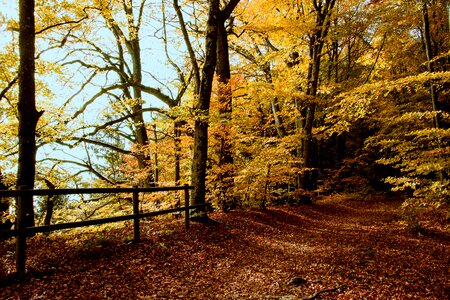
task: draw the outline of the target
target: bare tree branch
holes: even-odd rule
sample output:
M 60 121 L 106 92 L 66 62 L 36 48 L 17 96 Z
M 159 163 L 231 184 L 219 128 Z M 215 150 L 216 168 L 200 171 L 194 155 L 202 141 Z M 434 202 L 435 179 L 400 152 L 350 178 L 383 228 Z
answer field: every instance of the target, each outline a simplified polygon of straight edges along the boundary
M 132 152 L 128 150 L 125 150 L 114 145 L 113 145 L 103 142 L 82 137 L 74 137 L 70 139 L 77 142 L 73 145 L 71 146 L 73 147 L 82 142 L 99 146 L 124 154 L 128 155 L 132 154 Z
M 193 70 L 194 82 L 195 84 L 194 89 L 197 91 L 200 85 L 200 71 L 195 53 L 191 43 L 182 12 L 178 2 L 178 0 L 173 0 L 173 6 L 176 12 L 179 22 L 185 43 L 188 50 L 189 55 Z
M 83 135 L 83 137 L 92 136 L 96 134 L 101 130 L 105 129 L 115 124 L 116 124 L 120 123 L 137 115 L 138 113 L 143 112 L 155 112 L 164 113 L 164 110 L 163 110 L 159 108 L 155 108 L 151 107 L 152 108 L 145 108 L 140 111 L 137 111 L 133 113 L 130 113 L 119 118 L 106 122 L 103 124 L 98 126 L 94 126 L 94 130 L 93 131 L 88 133 L 88 134 Z M 88 127 L 84 127 L 84 129 L 86 129 L 92 127 L 92 126 Z

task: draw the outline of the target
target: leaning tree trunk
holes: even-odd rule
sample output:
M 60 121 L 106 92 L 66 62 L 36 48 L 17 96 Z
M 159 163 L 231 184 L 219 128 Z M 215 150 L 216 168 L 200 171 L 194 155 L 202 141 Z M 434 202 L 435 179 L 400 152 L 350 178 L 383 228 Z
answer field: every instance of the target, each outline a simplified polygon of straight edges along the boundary
M 139 37 L 137 32 L 130 35 L 130 53 L 132 58 L 133 72 L 133 77 L 132 79 L 134 84 L 133 89 L 133 98 L 137 101 L 133 107 L 133 108 L 136 142 L 141 148 L 137 156 L 139 170 L 145 171 L 146 175 L 140 184 L 146 187 L 155 186 L 155 175 L 152 167 L 151 156 L 147 149 L 150 140 L 147 131 L 143 114 L 142 91 L 142 77 L 141 54 Z
M 422 7 L 423 29 L 423 34 L 427 59 L 427 66 L 430 73 L 434 72 L 433 59 L 435 57 L 432 45 L 429 19 L 428 10 L 428 0 L 424 0 Z M 439 129 L 440 125 L 440 121 L 438 113 L 437 114 L 438 108 L 438 94 L 433 83 L 434 82 L 430 82 L 430 95 L 431 99 L 432 109 L 434 113 L 434 127 Z
M 17 189 L 34 189 L 36 155 L 37 151 L 36 142 L 36 128 L 38 120 L 43 112 L 37 112 L 35 100 L 35 20 L 34 16 L 35 0 L 19 0 L 20 10 L 20 17 L 19 50 L 20 54 L 19 79 L 18 115 L 19 123 L 18 133 L 19 143 L 19 152 L 17 176 Z M 25 226 L 34 226 L 34 213 L 33 198 L 30 194 L 25 196 L 19 197 L 17 205 L 18 225 Z

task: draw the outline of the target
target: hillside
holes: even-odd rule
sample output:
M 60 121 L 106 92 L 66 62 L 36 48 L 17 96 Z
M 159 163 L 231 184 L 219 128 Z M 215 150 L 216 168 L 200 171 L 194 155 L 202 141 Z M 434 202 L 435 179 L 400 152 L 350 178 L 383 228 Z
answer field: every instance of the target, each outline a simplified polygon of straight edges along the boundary
M 128 242 L 132 235 L 132 228 L 104 231 L 95 235 L 87 233 L 69 237 L 62 235 L 37 236 L 30 242 L 28 263 L 32 277 L 23 285 L 8 279 L 1 287 L 2 299 L 317 299 L 443 299 L 450 297 L 449 267 L 450 263 L 450 240 L 449 227 L 435 225 L 444 220 L 446 216 L 422 214 L 424 229 L 419 232 L 407 228 L 399 209 L 401 201 L 376 196 L 361 198 L 344 195 L 333 195 L 321 199 L 316 205 L 271 207 L 267 209 L 237 210 L 227 213 L 212 213 L 210 224 L 193 223 L 190 232 L 185 232 L 181 219 L 147 221 L 143 227 L 143 242 L 134 245 Z M 2 245 L 1 252 L 5 270 L 12 267 L 12 245 Z

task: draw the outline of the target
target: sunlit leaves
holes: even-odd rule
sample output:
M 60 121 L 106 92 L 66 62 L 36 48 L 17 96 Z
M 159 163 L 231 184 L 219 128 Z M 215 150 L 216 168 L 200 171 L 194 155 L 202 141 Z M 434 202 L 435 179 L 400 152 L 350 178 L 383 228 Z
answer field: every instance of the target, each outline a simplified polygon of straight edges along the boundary
M 433 111 L 428 93 L 428 86 L 431 81 L 437 86 L 447 86 L 450 80 L 448 71 L 435 73 L 423 73 L 387 82 L 380 82 L 361 86 L 351 91 L 338 95 L 336 105 L 330 109 L 327 119 L 329 126 L 325 130 L 330 134 L 337 132 L 350 132 L 362 124 L 371 124 L 376 133 L 365 141 L 367 151 L 375 151 L 378 164 L 388 165 L 398 170 L 401 175 L 388 177 L 385 181 L 392 185 L 394 190 L 406 191 L 411 190 L 414 196 L 414 203 L 435 205 L 441 205 L 447 201 L 448 197 L 445 180 L 450 168 L 448 148 L 450 144 L 450 130 L 446 128 L 434 128 L 432 123 L 437 114 L 443 122 L 447 123 L 449 116 L 447 111 Z
M 351 124 L 361 119 L 369 117 L 380 109 L 386 112 L 388 107 L 397 101 L 402 101 L 404 95 L 409 93 L 416 94 L 420 91 L 424 92 L 428 89 L 426 85 L 430 82 L 439 85 L 444 85 L 450 83 L 450 72 L 442 72 L 430 73 L 426 72 L 413 76 L 407 77 L 392 81 L 382 81 L 370 84 L 361 85 L 354 89 L 340 94 L 335 98 L 336 104 L 330 108 L 326 120 L 332 127 L 331 132 L 348 131 Z M 427 121 L 431 122 L 436 112 L 428 111 L 405 111 L 397 118 L 389 120 L 399 124 L 413 120 L 413 122 L 422 121 Z M 448 113 L 441 112 L 443 118 L 448 118 Z

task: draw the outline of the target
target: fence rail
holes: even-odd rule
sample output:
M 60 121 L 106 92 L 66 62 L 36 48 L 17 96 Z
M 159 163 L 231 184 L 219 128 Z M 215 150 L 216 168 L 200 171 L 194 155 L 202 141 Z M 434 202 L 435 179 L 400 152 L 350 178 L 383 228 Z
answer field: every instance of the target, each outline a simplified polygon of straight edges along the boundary
M 50 232 L 58 230 L 83 227 L 87 226 L 104 224 L 129 220 L 133 220 L 133 242 L 140 242 L 140 219 L 177 212 L 184 212 L 185 218 L 185 226 L 188 231 L 189 227 L 189 213 L 191 209 L 205 209 L 208 204 L 189 205 L 189 190 L 194 188 L 185 184 L 184 186 L 166 187 L 136 188 L 97 188 L 75 189 L 36 190 L 16 190 L 0 191 L 0 198 L 7 197 L 38 196 L 66 195 L 75 194 L 113 194 L 132 193 L 133 209 L 134 214 L 75 222 L 62 223 L 43 226 L 27 227 L 1 231 L 1 237 L 4 238 L 16 237 L 16 271 L 19 276 L 24 276 L 26 269 L 26 237 L 37 233 Z M 161 191 L 184 191 L 184 207 L 149 212 L 139 213 L 139 193 L 163 192 Z
M 138 192 L 150 192 L 173 191 L 191 189 L 194 187 L 186 185 L 181 186 L 161 187 L 137 188 L 139 187 L 122 188 L 93 188 L 71 189 L 37 189 L 29 190 L 25 189 L 21 190 L 0 190 L 0 197 L 16 197 L 24 195 L 45 196 L 61 195 L 78 194 L 107 194 L 109 193 L 114 194 Z

